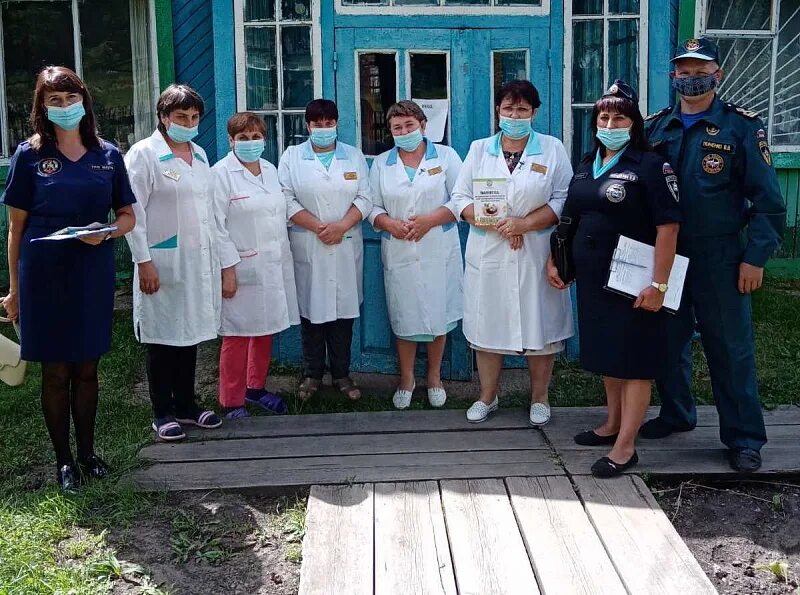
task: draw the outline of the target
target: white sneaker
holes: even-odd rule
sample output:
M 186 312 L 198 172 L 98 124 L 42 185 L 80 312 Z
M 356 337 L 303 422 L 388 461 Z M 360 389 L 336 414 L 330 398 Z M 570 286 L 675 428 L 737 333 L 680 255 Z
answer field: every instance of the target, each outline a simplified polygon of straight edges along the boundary
M 431 406 L 436 407 L 440 407 L 444 405 L 447 397 L 445 389 L 438 387 L 428 388 L 427 391 L 428 400 Z
M 467 421 L 473 423 L 479 423 L 485 421 L 491 413 L 497 411 L 498 407 L 498 399 L 496 395 L 494 399 L 490 405 L 488 405 L 478 399 L 468 410 L 466 414 Z
M 548 403 L 533 403 L 530 407 L 529 421 L 532 426 L 538 427 L 546 425 L 550 421 L 551 415 L 551 409 Z
M 409 408 L 412 398 L 413 392 L 415 389 L 415 383 L 410 390 L 403 390 L 399 388 L 396 390 L 393 396 L 393 403 L 396 408 L 401 410 Z

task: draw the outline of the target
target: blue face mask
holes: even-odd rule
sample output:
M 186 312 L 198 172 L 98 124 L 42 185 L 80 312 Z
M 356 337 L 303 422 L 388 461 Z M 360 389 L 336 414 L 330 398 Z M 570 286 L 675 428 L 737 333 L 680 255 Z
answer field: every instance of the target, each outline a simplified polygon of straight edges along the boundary
M 167 132 L 168 136 L 174 141 L 178 143 L 182 143 L 189 142 L 197 136 L 198 132 L 198 126 L 196 126 L 189 128 L 179 125 L 173 122 L 170 122 Z
M 82 101 L 80 101 L 64 107 L 47 106 L 47 118 L 55 125 L 64 130 L 73 130 L 78 127 L 85 114 L 85 110 Z
M 611 129 L 605 128 L 598 128 L 596 135 L 598 139 L 604 146 L 613 151 L 617 151 L 627 144 L 630 140 L 630 128 L 615 128 Z
M 512 139 L 520 139 L 530 134 L 531 128 L 532 118 L 525 118 L 521 119 L 509 118 L 504 116 L 500 116 L 500 128 L 504 135 Z
M 234 143 L 234 152 L 238 159 L 244 163 L 252 163 L 258 161 L 265 148 L 265 139 L 258 139 L 256 140 L 236 140 Z
M 420 128 L 404 135 L 393 136 L 394 142 L 398 148 L 408 152 L 414 151 L 423 141 L 423 136 Z
M 329 128 L 311 128 L 310 141 L 319 148 L 324 148 L 332 146 L 337 140 L 337 127 L 333 127 Z

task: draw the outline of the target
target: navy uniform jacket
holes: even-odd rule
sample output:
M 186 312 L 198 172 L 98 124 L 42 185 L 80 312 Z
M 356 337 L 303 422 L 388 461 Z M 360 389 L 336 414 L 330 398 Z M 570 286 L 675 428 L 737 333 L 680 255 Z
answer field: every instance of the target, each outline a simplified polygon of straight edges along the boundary
M 650 143 L 675 169 L 679 179 L 683 217 L 680 233 L 683 242 L 698 238 L 737 234 L 746 225 L 748 239 L 742 261 L 761 268 L 779 247 L 782 241 L 786 207 L 779 188 L 763 124 L 755 113 L 725 102 L 716 97 L 707 114 L 690 128 L 684 129 L 680 119 L 680 105 L 659 111 L 646 118 L 646 130 Z

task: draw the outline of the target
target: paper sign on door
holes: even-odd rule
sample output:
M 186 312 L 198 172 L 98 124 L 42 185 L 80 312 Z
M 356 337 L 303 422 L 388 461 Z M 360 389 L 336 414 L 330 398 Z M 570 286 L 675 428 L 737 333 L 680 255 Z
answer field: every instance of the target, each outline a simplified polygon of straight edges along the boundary
M 449 100 L 445 99 L 412 99 L 412 101 L 419 105 L 425 114 L 427 121 L 425 135 L 430 141 L 438 143 L 443 141 L 449 110 Z

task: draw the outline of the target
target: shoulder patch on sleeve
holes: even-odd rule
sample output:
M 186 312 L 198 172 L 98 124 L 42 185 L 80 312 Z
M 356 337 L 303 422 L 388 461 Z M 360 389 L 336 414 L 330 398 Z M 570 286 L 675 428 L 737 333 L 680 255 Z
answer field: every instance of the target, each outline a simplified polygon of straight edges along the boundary
M 645 118 L 645 121 L 648 121 L 653 120 L 662 116 L 668 112 L 672 110 L 672 108 L 670 107 L 666 107 L 649 115 Z
M 759 113 L 755 111 L 749 110 L 731 103 L 727 103 L 725 104 L 729 111 L 732 111 L 738 113 L 746 118 L 753 120 L 759 118 Z

